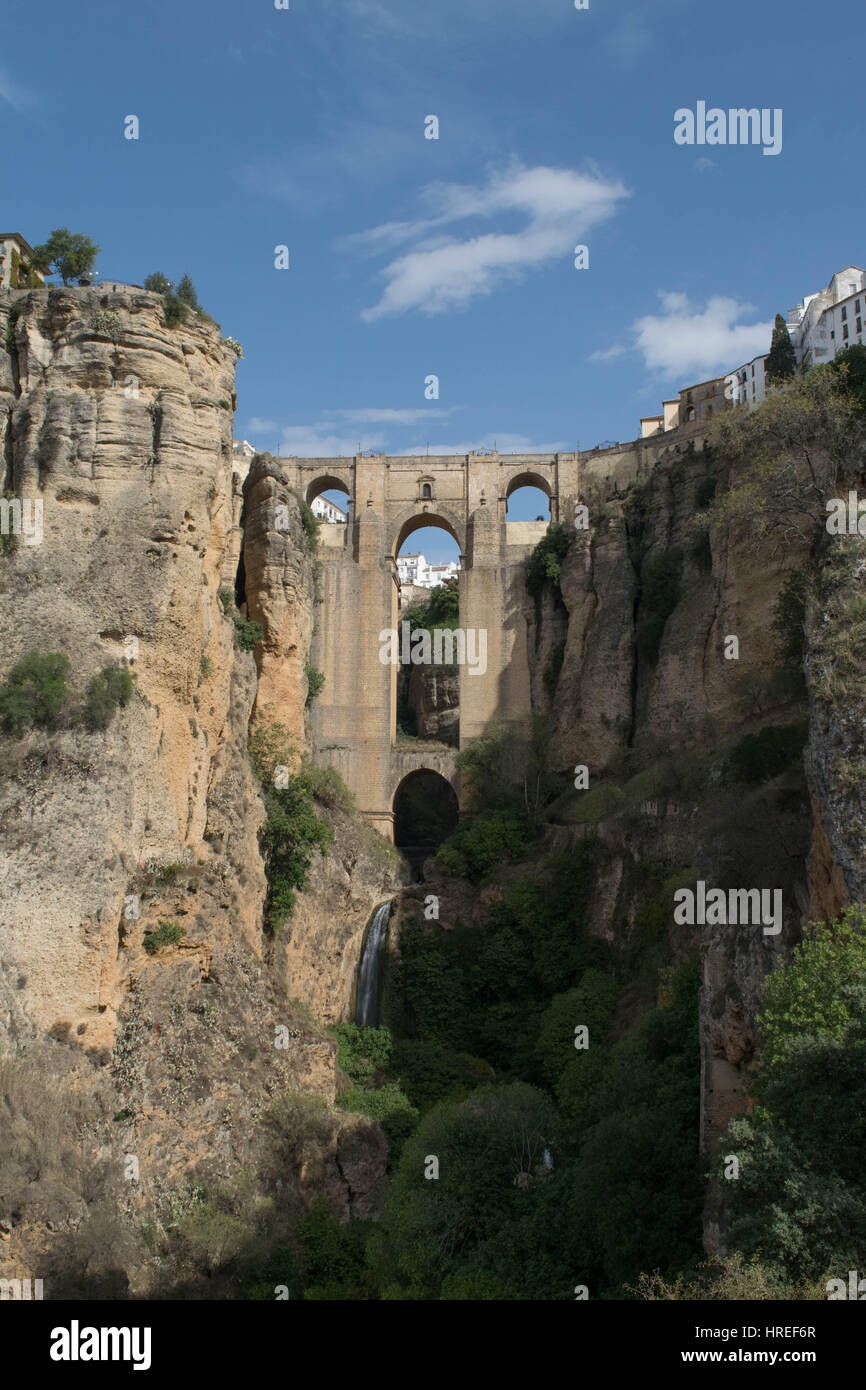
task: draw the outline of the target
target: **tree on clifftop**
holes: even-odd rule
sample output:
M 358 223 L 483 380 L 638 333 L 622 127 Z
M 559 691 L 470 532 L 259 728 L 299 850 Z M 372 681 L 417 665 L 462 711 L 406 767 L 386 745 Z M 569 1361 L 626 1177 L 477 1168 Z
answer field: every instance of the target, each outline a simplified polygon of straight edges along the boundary
M 771 385 L 780 385 L 794 376 L 796 365 L 796 357 L 785 320 L 781 314 L 776 314 L 770 351 L 767 357 L 765 367 L 766 378 Z
M 64 285 L 75 279 L 89 275 L 100 249 L 91 239 L 81 234 L 72 234 L 67 227 L 53 230 L 47 242 L 34 249 L 34 260 L 37 265 L 60 275 Z

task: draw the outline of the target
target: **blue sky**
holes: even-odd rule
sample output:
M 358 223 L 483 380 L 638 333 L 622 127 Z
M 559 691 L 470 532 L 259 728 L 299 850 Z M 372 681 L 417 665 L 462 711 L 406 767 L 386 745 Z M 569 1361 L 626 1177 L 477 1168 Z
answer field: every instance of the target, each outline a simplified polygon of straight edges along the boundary
M 771 320 L 848 263 L 864 264 L 864 15 L 862 0 L 734 0 L 722 7 L 703 0 L 593 0 L 584 12 L 568 0 L 299 0 L 279 11 L 270 0 L 141 0 L 134 5 L 6 0 L 0 74 L 3 169 L 0 222 L 36 243 L 61 224 L 97 240 L 101 277 L 140 283 L 151 270 L 193 275 L 203 306 L 244 346 L 235 434 L 285 454 L 431 451 L 568 449 L 637 435 L 639 415 L 657 412 L 662 397 L 766 349 Z M 673 112 L 701 101 L 711 106 L 783 109 L 783 148 L 775 157 L 754 146 L 677 146 Z M 139 116 L 140 139 L 123 139 L 124 117 Z M 576 244 L 590 247 L 589 269 L 573 268 Z M 289 246 L 290 270 L 273 267 L 277 245 Z M 439 376 L 439 400 L 425 399 L 425 378 Z M 426 116 L 439 119 L 439 140 L 424 139 Z

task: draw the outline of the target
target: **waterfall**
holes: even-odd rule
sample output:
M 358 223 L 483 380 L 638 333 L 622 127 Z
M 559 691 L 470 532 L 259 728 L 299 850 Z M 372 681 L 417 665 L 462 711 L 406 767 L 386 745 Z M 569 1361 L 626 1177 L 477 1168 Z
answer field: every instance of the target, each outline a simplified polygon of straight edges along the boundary
M 381 979 L 382 951 L 386 937 L 391 905 L 390 899 L 378 907 L 374 913 L 367 930 L 359 968 L 356 995 L 356 1025 L 361 1026 L 378 1026 L 379 998 Z

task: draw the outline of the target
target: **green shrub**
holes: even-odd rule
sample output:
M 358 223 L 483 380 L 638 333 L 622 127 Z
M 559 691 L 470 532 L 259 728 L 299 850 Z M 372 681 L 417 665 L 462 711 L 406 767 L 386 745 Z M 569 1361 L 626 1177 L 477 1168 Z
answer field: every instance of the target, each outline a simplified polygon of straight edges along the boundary
M 551 526 L 546 534 L 538 544 L 526 564 L 526 584 L 528 592 L 533 596 L 540 595 L 546 584 L 558 589 L 560 580 L 562 563 L 574 538 L 574 531 L 557 523 Z
M 783 665 L 793 667 L 801 671 L 805 648 L 805 616 L 809 587 L 808 575 L 796 570 L 788 576 L 777 598 L 774 607 L 773 629 L 777 639 L 777 654 Z
M 266 873 L 269 886 L 267 909 L 268 927 L 272 931 L 283 925 L 292 913 L 296 899 L 296 891 L 305 886 L 310 865 L 316 849 L 322 854 L 335 836 L 328 824 L 315 814 L 312 794 L 302 776 L 291 777 L 288 788 L 269 788 L 265 795 L 267 819 L 260 833 L 261 843 L 267 859 Z
M 15 663 L 0 690 L 0 718 L 6 731 L 18 737 L 26 730 L 36 726 L 50 731 L 56 728 L 69 695 L 66 679 L 70 669 L 69 658 L 61 653 L 29 652 Z
M 237 615 L 234 620 L 238 646 L 245 651 L 252 651 L 258 643 L 264 639 L 264 628 L 262 624 L 256 621 L 243 620 Z
M 222 585 L 218 590 L 217 597 L 221 604 L 225 614 L 229 614 L 234 610 L 235 604 L 234 593 L 231 587 L 227 585 Z
M 412 1105 L 396 1082 L 387 1081 L 377 1088 L 370 1088 L 356 1084 L 337 1094 L 336 1103 L 338 1107 L 355 1113 L 364 1115 L 380 1124 L 388 1140 L 394 1158 L 404 1142 L 413 1132 L 419 1119 L 419 1112 Z
M 636 633 L 637 648 L 640 657 L 652 666 L 657 662 L 662 638 L 667 621 L 679 601 L 683 554 L 680 548 L 662 551 L 646 563 L 641 574 L 641 594 Z
M 91 678 L 83 709 L 83 718 L 86 725 L 91 731 L 101 731 L 107 728 L 117 709 L 125 707 L 131 697 L 134 687 L 134 678 L 126 667 L 108 665 Z
M 564 659 L 566 640 L 563 639 L 553 647 L 543 678 L 543 682 L 546 690 L 551 699 L 553 698 L 558 682 Z
M 330 766 L 323 768 L 317 766 L 305 758 L 298 776 L 298 781 L 314 799 L 326 806 L 350 813 L 356 809 L 355 797 L 343 780 L 338 770 Z
M 326 1199 L 317 1197 L 309 1211 L 298 1220 L 295 1233 L 302 1250 L 301 1264 L 304 1300 L 346 1301 L 367 1299 L 372 1296 L 367 1287 L 366 1250 L 370 1229 L 370 1224 L 356 1219 L 342 1224 L 334 1215 Z M 286 1283 L 286 1279 L 274 1281 Z
M 157 929 L 145 934 L 143 941 L 143 947 L 147 953 L 153 955 L 165 947 L 177 944 L 185 934 L 185 929 L 178 924 L 170 920 L 159 919 Z
M 352 1023 L 343 1023 L 335 1029 L 338 1045 L 337 1063 L 352 1082 L 351 1086 L 337 1095 L 336 1102 L 339 1107 L 367 1116 L 380 1123 L 391 1145 L 393 1156 L 417 1124 L 419 1114 L 396 1081 L 385 1079 L 382 1074 L 388 1070 L 393 1043 L 389 1029 L 382 1027 L 359 1027 Z
M 190 276 L 185 272 L 177 286 L 176 293 L 177 297 L 189 308 L 193 310 L 200 309 L 197 293 Z
M 189 308 L 179 297 L 175 292 L 170 292 L 163 295 L 164 314 L 166 327 L 173 328 L 178 326 L 185 321 L 189 312 Z
M 717 488 L 717 478 L 712 475 L 701 480 L 696 488 L 695 499 L 695 503 L 698 509 L 703 510 L 708 507 L 713 500 L 715 496 Z
M 321 691 L 325 683 L 325 678 L 324 673 L 309 663 L 305 663 L 305 673 L 307 681 L 307 692 L 305 704 L 308 708 Z
M 727 765 L 730 776 L 736 780 L 750 784 L 755 784 L 769 780 L 784 771 L 800 758 L 808 735 L 808 724 L 798 723 L 783 725 L 771 725 L 755 733 L 745 735 L 734 747 L 729 756 Z
M 165 275 L 160 272 L 155 272 L 147 276 L 144 281 L 144 290 L 161 294 L 166 294 L 172 290 L 172 285 Z
M 5 336 L 5 348 L 7 353 L 11 356 L 16 350 L 15 329 L 18 317 L 19 317 L 23 307 L 22 301 L 19 301 L 10 306 L 7 317 Z
M 517 812 L 492 810 L 480 814 L 459 823 L 454 833 L 437 851 L 436 864 L 440 871 L 448 875 L 478 879 L 504 859 L 515 860 L 523 856 L 529 847 L 530 839 L 525 816 Z
M 359 1026 L 351 1022 L 338 1024 L 334 1031 L 337 1042 L 337 1063 L 351 1081 L 365 1081 L 373 1077 L 377 1071 L 386 1071 L 389 1065 L 393 1043 L 391 1032 L 387 1027 Z
M 312 551 L 318 546 L 320 527 L 321 523 L 310 506 L 298 491 L 292 489 L 292 494 L 297 502 L 300 516 L 306 539 L 307 551 Z
M 90 314 L 88 320 L 88 326 L 93 333 L 99 336 L 107 337 L 116 342 L 120 338 L 121 324 L 119 315 L 113 311 L 100 310 Z

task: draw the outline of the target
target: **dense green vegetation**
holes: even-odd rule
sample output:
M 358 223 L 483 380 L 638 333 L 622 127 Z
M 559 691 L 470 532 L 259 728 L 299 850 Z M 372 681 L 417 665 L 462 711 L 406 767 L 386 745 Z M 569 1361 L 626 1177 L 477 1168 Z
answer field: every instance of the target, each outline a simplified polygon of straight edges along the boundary
M 335 836 L 328 822 L 316 811 L 316 803 L 347 812 L 353 810 L 353 799 L 336 770 L 315 768 L 307 759 L 299 759 L 286 730 L 279 722 L 267 717 L 260 720 L 249 736 L 250 758 L 262 785 L 267 817 L 260 833 L 260 842 L 265 855 L 268 890 L 265 921 L 272 932 L 284 925 L 294 909 L 297 891 L 306 885 L 309 870 L 316 852 L 323 854 Z
M 636 633 L 636 639 L 639 656 L 653 666 L 658 660 L 662 638 L 668 619 L 679 602 L 683 555 L 679 548 L 659 552 L 646 562 L 641 574 L 641 588 Z
M 63 653 L 29 652 L 14 664 L 0 690 L 0 723 L 7 734 L 17 737 L 34 728 L 53 732 L 63 725 L 83 724 L 89 731 L 105 731 L 118 709 L 126 706 L 134 691 L 134 678 L 127 668 L 107 665 L 91 678 L 81 706 L 72 705 L 73 693 L 67 681 L 71 668 L 69 658 Z
M 574 538 L 574 531 L 558 523 L 551 525 L 542 540 L 538 543 L 526 565 L 526 583 L 529 594 L 539 596 L 547 586 L 558 592 L 560 581 L 562 564 Z
M 197 292 L 189 275 L 185 272 L 176 286 L 161 272 L 157 271 L 147 276 L 144 282 L 144 289 L 162 295 L 166 327 L 173 328 L 179 326 L 192 314 L 198 318 L 209 322 L 213 321 L 199 303 Z
M 58 274 L 65 286 L 73 279 L 88 278 L 100 249 L 91 239 L 81 233 L 72 233 L 67 227 L 53 230 L 46 242 L 34 248 L 33 258 L 36 268 Z
M 243 618 L 235 605 L 234 593 L 229 586 L 223 584 L 218 591 L 218 597 L 225 614 L 232 619 L 235 629 L 235 638 L 239 648 L 246 651 L 252 651 L 264 638 L 264 627 L 260 622 Z
M 143 941 L 143 947 L 148 954 L 156 954 L 166 946 L 178 944 L 185 934 L 185 929 L 173 921 L 160 919 L 156 929 L 145 934 Z
M 438 629 L 455 629 L 459 622 L 459 578 L 455 575 L 433 588 L 428 601 L 415 604 L 403 613 L 401 621 L 408 621 L 412 632 L 421 629 L 432 631 Z
M 763 1065 L 754 1085 L 758 1103 L 751 1116 L 731 1122 L 724 1151 L 739 1158 L 739 1178 L 726 1181 L 722 1162 L 718 1174 L 727 1192 L 732 1243 L 748 1257 L 756 1257 L 782 1283 L 847 1276 L 848 1269 L 862 1267 L 866 1233 L 866 1179 L 862 1159 L 866 1122 L 866 910 L 860 905 L 849 908 L 837 922 L 811 924 L 790 960 L 764 982 L 764 1009 L 759 1019 L 763 1044 Z

